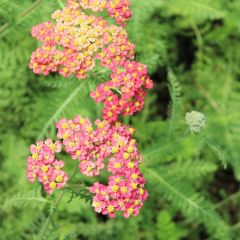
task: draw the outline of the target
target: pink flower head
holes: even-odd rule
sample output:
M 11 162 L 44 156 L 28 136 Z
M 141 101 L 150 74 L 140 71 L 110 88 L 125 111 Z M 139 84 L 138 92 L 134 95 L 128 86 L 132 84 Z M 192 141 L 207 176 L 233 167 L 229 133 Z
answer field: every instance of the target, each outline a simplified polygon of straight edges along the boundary
M 35 74 L 47 75 L 55 71 L 66 78 L 73 75 L 80 79 L 86 78 L 88 72 L 94 68 L 96 61 L 111 71 L 111 80 L 100 84 L 95 91 L 89 93 L 96 102 L 101 102 L 105 105 L 102 113 L 103 121 L 97 119 L 93 125 L 90 120 L 79 115 L 70 120 L 62 119 L 56 124 L 57 136 L 61 141 L 53 142 L 50 138 L 30 146 L 31 155 L 27 159 L 27 176 L 30 182 L 34 182 L 36 178 L 43 186 L 46 192 L 50 194 L 56 189 L 64 188 L 68 179 L 67 175 L 62 169 L 65 163 L 56 159 L 55 154 L 60 152 L 63 144 L 66 153 L 79 162 L 79 171 L 83 174 L 90 177 L 99 175 L 104 166 L 105 160 L 108 160 L 107 169 L 111 174 L 106 185 L 96 182 L 89 189 L 93 196 L 92 205 L 96 212 L 113 217 L 120 211 L 124 217 L 137 216 L 149 194 L 144 188 L 145 180 L 139 169 L 139 165 L 142 160 L 135 141 L 132 137 L 134 129 L 117 122 L 119 115 L 131 115 L 143 109 L 146 90 L 153 88 L 153 83 L 148 74 L 146 66 L 134 61 L 135 45 L 129 42 L 127 33 L 123 28 L 131 16 L 130 0 L 67 0 L 66 7 L 53 13 L 52 17 L 53 21 L 44 22 L 32 28 L 32 35 L 43 44 L 32 53 L 29 66 Z M 86 8 L 96 12 L 100 12 L 106 9 L 110 17 L 114 18 L 119 26 L 111 25 L 101 17 L 86 14 Z
M 58 137 L 63 139 L 63 143 L 65 147 L 65 151 L 71 155 L 74 159 L 78 159 L 79 163 L 79 169 L 82 174 L 92 177 L 100 174 L 100 172 L 104 167 L 105 160 L 109 159 L 107 168 L 111 175 L 108 181 L 108 185 L 104 185 L 97 182 L 89 189 L 93 196 L 93 206 L 96 212 L 108 215 L 110 217 L 114 217 L 117 211 L 122 212 L 125 217 L 134 216 L 138 215 L 139 211 L 147 197 L 147 192 L 143 188 L 145 184 L 145 180 L 139 170 L 139 164 L 142 159 L 136 145 L 136 141 L 131 137 L 135 129 L 127 127 L 119 122 L 117 122 L 113 125 L 105 121 L 95 120 L 95 127 L 91 123 L 89 119 L 79 115 L 70 120 L 62 119 L 56 125 L 58 132 Z
M 112 71 L 111 80 L 103 84 L 100 84 L 94 92 L 91 92 L 90 96 L 97 102 L 103 102 L 104 106 L 103 113 L 103 118 L 109 122 L 113 122 L 117 121 L 119 114 L 126 115 L 132 115 L 136 112 L 140 111 L 144 105 L 144 99 L 146 94 L 144 89 L 152 89 L 153 83 L 148 74 L 146 66 L 141 64 L 137 62 L 132 62 L 126 61 L 121 68 Z
M 115 18 L 117 23 L 121 25 L 125 26 L 125 22 L 131 18 L 130 2 L 129 0 L 109 0 L 107 3 L 106 7 L 108 11 L 110 16 Z
M 57 72 L 65 77 L 76 75 L 77 78 L 86 78 L 87 72 L 93 69 L 95 65 L 95 61 L 100 58 L 103 65 L 112 69 L 116 68 L 117 64 L 122 64 L 128 59 L 133 59 L 134 55 L 134 45 L 128 41 L 127 34 L 121 27 L 112 26 L 108 26 L 107 21 L 102 18 L 91 15 L 87 15 L 82 9 L 91 9 L 94 11 L 102 11 L 106 6 L 106 0 L 68 0 L 65 9 L 55 11 L 52 16 L 56 23 L 50 21 L 44 22 L 32 28 L 32 36 L 36 38 L 44 44 L 34 52 L 33 51 L 29 66 L 35 74 L 42 74 L 47 75 L 52 72 Z M 119 12 L 126 12 L 126 1 L 113 1 L 108 7 L 112 6 L 114 10 L 114 16 Z M 111 15 L 113 14 L 113 10 L 111 10 Z
M 60 169 L 64 166 L 64 161 L 58 161 L 55 157 L 55 153 L 60 153 L 62 145 L 59 141 L 54 142 L 49 138 L 44 141 L 38 141 L 36 145 L 30 145 L 30 151 L 32 155 L 27 158 L 27 176 L 30 182 L 34 182 L 36 178 L 43 184 L 45 191 L 51 194 L 54 189 L 61 189 L 66 183 L 68 179 L 67 174 Z

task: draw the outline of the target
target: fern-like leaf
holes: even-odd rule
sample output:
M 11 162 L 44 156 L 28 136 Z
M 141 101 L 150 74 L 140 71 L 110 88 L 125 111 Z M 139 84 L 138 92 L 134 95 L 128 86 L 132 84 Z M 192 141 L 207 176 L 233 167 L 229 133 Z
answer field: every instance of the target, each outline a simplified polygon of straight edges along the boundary
M 194 219 L 204 224 L 206 228 L 207 228 L 209 232 L 213 233 L 216 239 L 230 239 L 230 232 L 228 226 L 214 210 L 210 203 L 208 201 L 204 200 L 203 196 L 196 192 L 186 183 L 178 179 L 177 178 L 175 182 L 172 177 L 171 179 L 163 175 L 160 176 L 158 173 L 151 169 L 147 169 L 145 173 L 149 176 L 148 178 L 150 183 L 154 183 L 155 186 L 159 184 L 159 189 L 170 202 L 186 216 Z
M 40 188 L 38 188 L 36 189 L 28 192 L 22 193 L 20 192 L 14 195 L 10 198 L 7 198 L 4 203 L 3 206 L 4 209 L 10 209 L 15 207 L 18 208 L 23 208 L 28 206 L 35 207 L 42 207 L 47 203 L 49 203 L 49 201 L 41 196 Z

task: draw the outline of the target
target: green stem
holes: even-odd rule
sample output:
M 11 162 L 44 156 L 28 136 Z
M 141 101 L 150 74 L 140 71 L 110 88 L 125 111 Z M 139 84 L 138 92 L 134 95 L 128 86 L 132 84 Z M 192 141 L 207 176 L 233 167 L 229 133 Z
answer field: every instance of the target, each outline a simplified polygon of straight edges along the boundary
M 49 215 L 46 220 L 41 230 L 39 235 L 38 240 L 42 240 L 45 234 L 46 230 L 47 230 L 51 219 L 54 213 L 54 209 Z M 65 191 L 63 190 L 59 195 L 56 200 L 54 204 L 54 208 L 56 208 L 56 207 L 59 203 L 64 195 Z
M 215 204 L 214 208 L 216 209 L 221 207 L 225 205 L 227 202 L 232 201 L 239 198 L 240 196 L 240 191 L 237 192 L 231 195 L 225 199 Z
M 53 210 L 49 215 L 46 220 L 41 230 L 37 239 L 40 240 L 42 240 L 45 234 L 45 233 L 47 230 L 50 223 L 51 219 L 53 216 L 55 212 L 55 210 L 58 205 L 62 199 L 66 191 L 64 190 L 62 190 L 55 201 L 53 205 L 54 206 Z M 70 178 L 70 179 L 74 178 L 74 177 L 78 171 L 78 166 L 74 171 L 71 177 Z

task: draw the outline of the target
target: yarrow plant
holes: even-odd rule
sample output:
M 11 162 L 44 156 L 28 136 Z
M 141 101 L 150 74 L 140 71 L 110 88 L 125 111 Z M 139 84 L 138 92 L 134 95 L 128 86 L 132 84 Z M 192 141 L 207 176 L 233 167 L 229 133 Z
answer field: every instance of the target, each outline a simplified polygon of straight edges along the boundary
M 146 66 L 145 66 L 140 63 L 136 62 L 132 62 L 126 61 L 121 68 L 116 69 L 111 76 L 111 80 L 98 86 L 97 89 L 90 94 L 95 100 L 97 102 L 103 102 L 105 107 L 103 110 L 103 119 L 104 119 L 110 122 L 113 122 L 117 120 L 119 114 L 126 115 L 132 115 L 136 112 L 141 110 L 144 105 L 144 98 L 146 94 L 143 88 L 151 89 L 153 85 L 152 81 L 148 75 Z
M 106 186 L 97 182 L 89 190 L 94 194 L 93 205 L 96 211 L 105 214 L 109 214 L 110 217 L 114 217 L 116 211 L 122 211 L 124 216 L 127 217 L 131 215 L 138 215 L 139 210 L 142 206 L 147 197 L 147 191 L 143 189 L 145 181 L 139 170 L 139 163 L 141 162 L 142 158 L 137 148 L 135 140 L 130 136 L 134 133 L 134 128 L 129 128 L 117 121 L 114 125 L 111 125 L 106 121 L 95 120 L 95 124 L 98 126 L 94 129 L 89 119 L 78 116 L 71 120 L 62 119 L 57 124 L 58 133 L 57 136 L 63 140 L 63 144 L 65 147 L 65 151 L 70 154 L 73 159 L 77 159 L 79 162 L 79 169 L 82 174 L 89 176 L 95 176 L 100 174 L 100 172 L 104 167 L 104 161 L 108 158 L 109 160 L 107 168 L 112 175 L 109 178 L 108 185 Z
M 31 155 L 27 160 L 27 174 L 29 181 L 33 182 L 37 178 L 43 185 L 46 192 L 50 194 L 56 189 L 60 189 L 67 185 L 68 176 L 62 169 L 65 163 L 56 159 L 55 154 L 61 152 L 62 148 L 74 160 L 78 160 L 80 173 L 89 177 L 96 176 L 100 174 L 106 163 L 110 174 L 107 185 L 96 182 L 88 188 L 93 197 L 92 204 L 96 212 L 115 217 L 116 212 L 121 212 L 124 217 L 137 216 L 144 202 L 148 198 L 148 193 L 144 188 L 145 180 L 139 169 L 142 158 L 138 150 L 136 142 L 132 137 L 135 130 L 119 122 L 119 115 L 132 115 L 142 109 L 144 105 L 145 89 L 153 88 L 153 83 L 148 74 L 147 67 L 140 63 L 134 61 L 134 53 L 135 45 L 129 42 L 127 34 L 123 27 L 131 16 L 129 0 L 68 0 L 65 9 L 55 11 L 52 15 L 54 21 L 47 21 L 32 28 L 32 36 L 42 42 L 42 46 L 33 52 L 29 66 L 37 74 L 47 75 L 54 71 L 66 77 L 73 75 L 80 79 L 86 79 L 88 71 L 92 70 L 97 61 L 111 72 L 111 80 L 101 83 L 95 91 L 91 91 L 90 95 L 95 101 L 104 103 L 102 115 L 103 120 L 95 120 L 95 127 L 90 120 L 79 115 L 70 120 L 63 118 L 56 125 L 58 141 L 54 143 L 50 138 L 45 141 L 38 141 L 36 145 L 31 145 L 30 149 Z M 119 26 L 111 25 L 101 17 L 85 14 L 87 9 L 97 12 L 107 11 L 109 16 L 114 18 Z

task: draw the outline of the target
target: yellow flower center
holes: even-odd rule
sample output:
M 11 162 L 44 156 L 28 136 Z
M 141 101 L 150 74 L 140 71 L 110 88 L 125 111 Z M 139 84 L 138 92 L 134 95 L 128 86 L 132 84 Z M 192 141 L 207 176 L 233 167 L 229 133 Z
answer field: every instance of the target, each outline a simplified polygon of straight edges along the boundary
M 131 187 L 134 189 L 138 188 L 137 187 L 137 184 L 135 183 L 131 183 Z
M 131 146 L 128 147 L 128 152 L 131 153 L 133 152 L 133 147 Z
M 114 206 L 110 205 L 107 207 L 108 212 L 110 213 L 114 212 L 115 208 Z
M 119 150 L 119 148 L 115 146 L 112 148 L 112 153 L 117 153 Z
M 71 136 L 67 133 L 64 133 L 63 138 L 64 140 L 65 138 L 65 140 L 69 138 Z
M 132 214 L 134 210 L 133 208 L 130 208 L 126 211 L 130 214 Z
M 129 153 L 125 152 L 123 155 L 123 157 L 125 160 L 129 158 L 130 154 L 129 156 Z
M 57 185 L 56 182 L 50 182 L 50 184 L 49 185 L 51 189 L 55 189 Z
M 93 131 L 93 128 L 92 127 L 87 127 L 86 129 L 88 133 L 89 131 L 89 133 Z
M 38 154 L 37 153 L 33 153 L 32 156 L 33 159 L 36 160 L 38 159 Z
M 101 202 L 97 201 L 99 202 L 94 202 L 93 205 L 95 207 L 101 207 Z
M 76 155 L 78 158 L 81 154 L 81 151 L 79 150 L 76 151 Z
M 59 175 L 56 177 L 56 182 L 60 183 L 61 182 L 63 181 L 63 176 Z
M 121 164 L 117 162 L 118 163 L 114 163 L 114 168 L 118 168 L 116 169 L 121 168 Z
M 127 164 L 128 168 L 132 169 L 130 168 L 134 168 L 135 164 L 133 162 L 130 162 Z
M 116 178 L 113 180 L 117 183 L 121 182 L 120 181 L 120 178 L 118 178 L 120 177 Z
M 53 143 L 52 143 L 49 145 L 50 149 L 54 151 L 56 149 L 56 145 Z
M 48 171 L 48 167 L 45 165 L 44 164 L 41 168 L 42 172 L 47 172 Z
M 79 123 L 80 121 L 80 124 L 85 124 L 86 122 L 86 120 L 84 119 L 80 119 Z
M 127 187 L 122 187 L 121 190 L 121 192 L 125 194 L 125 192 L 126 194 L 128 190 Z
M 48 176 L 46 175 L 44 175 L 43 178 L 44 181 L 48 180 Z
M 119 189 L 120 188 L 116 185 L 115 185 L 111 187 L 112 191 L 116 193 Z
M 144 193 L 144 191 L 141 187 L 139 191 L 140 195 L 143 195 Z
M 138 175 L 134 173 L 134 174 L 131 175 L 131 178 L 135 180 L 138 179 Z

